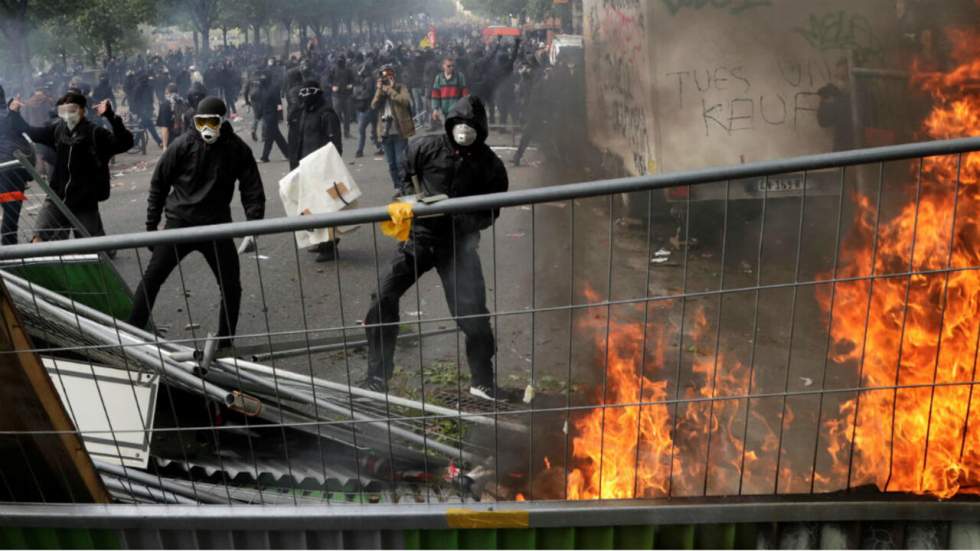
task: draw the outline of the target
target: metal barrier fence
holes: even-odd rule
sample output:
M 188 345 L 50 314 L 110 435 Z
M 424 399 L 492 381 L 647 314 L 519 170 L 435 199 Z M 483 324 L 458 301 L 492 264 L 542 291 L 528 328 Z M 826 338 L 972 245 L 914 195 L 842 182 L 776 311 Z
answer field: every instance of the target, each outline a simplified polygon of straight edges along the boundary
M 375 224 L 389 218 L 384 206 L 293 218 L 0 247 L 1 277 L 104 483 L 116 501 L 135 503 L 434 503 L 816 494 L 863 488 L 947 497 L 978 491 L 980 444 L 972 414 L 978 342 L 976 239 L 980 137 L 802 157 L 735 167 L 524 190 L 414 205 L 414 218 L 446 217 L 454 227 L 466 213 L 502 210 L 477 247 L 486 281 L 459 281 L 447 267 L 441 283 L 423 277 L 401 302 L 402 320 L 367 323 L 372 293 L 380 293 L 388 259 L 400 253 Z M 228 307 L 199 258 L 178 267 L 161 293 L 150 328 L 127 325 L 129 293 L 146 271 L 149 247 L 200 246 L 218 255 L 219 240 L 254 237 L 255 249 L 241 255 L 242 317 L 232 347 L 215 337 L 213 303 Z M 476 339 L 453 326 L 485 321 L 493 328 L 496 385 L 517 391 L 511 403 L 483 402 L 468 394 L 467 345 Z M 365 329 L 398 328 L 397 371 L 384 392 L 358 388 L 367 364 Z M 297 247 L 293 232 L 365 225 L 329 270 L 312 266 Z M 721 200 L 665 202 L 662 189 L 710 185 Z M 459 315 L 460 284 L 486 292 L 488 310 Z M 58 438 L 59 431 L 6 431 L 2 440 Z M 622 199 L 647 203 L 647 217 L 630 219 Z M 115 250 L 117 276 L 92 254 Z M 799 185 L 770 186 L 770 178 L 796 174 Z M 451 244 L 445 265 L 458 267 L 460 244 Z M 42 501 L 55 481 L 31 481 Z M 736 191 L 762 193 L 762 200 L 735 201 Z M 413 280 L 428 268 L 415 261 Z M 11 498 L 13 481 L 0 477 Z

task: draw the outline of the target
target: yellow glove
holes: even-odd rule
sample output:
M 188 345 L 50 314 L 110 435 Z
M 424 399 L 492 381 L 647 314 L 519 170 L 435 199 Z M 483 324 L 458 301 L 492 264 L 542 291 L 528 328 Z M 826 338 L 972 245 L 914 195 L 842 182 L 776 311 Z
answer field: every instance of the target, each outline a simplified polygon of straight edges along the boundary
M 413 206 L 411 203 L 399 202 L 389 203 L 387 208 L 391 221 L 385 221 L 380 224 L 381 229 L 384 234 L 399 241 L 405 241 L 410 237 L 413 214 Z

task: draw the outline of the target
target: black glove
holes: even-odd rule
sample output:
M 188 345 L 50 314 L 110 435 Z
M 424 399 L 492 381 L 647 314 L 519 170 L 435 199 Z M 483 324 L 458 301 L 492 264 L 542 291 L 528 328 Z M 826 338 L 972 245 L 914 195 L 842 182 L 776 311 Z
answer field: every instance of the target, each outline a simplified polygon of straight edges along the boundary
M 152 225 L 148 223 L 146 227 L 146 231 L 149 232 L 153 232 L 158 230 L 158 227 L 156 225 Z M 148 245 L 147 248 L 151 253 L 153 253 L 155 247 L 152 245 Z
M 115 115 L 112 105 L 112 101 L 106 101 L 106 108 L 102 115 L 104 118 L 109 119 L 113 118 Z

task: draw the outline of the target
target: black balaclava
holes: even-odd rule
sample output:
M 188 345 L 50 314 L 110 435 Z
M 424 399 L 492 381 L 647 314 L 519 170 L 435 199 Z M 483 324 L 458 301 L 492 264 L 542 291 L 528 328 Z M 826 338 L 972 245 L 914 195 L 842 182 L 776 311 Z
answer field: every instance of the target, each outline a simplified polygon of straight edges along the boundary
M 318 104 L 322 98 L 322 88 L 319 81 L 313 79 L 304 81 L 302 88 L 315 88 L 321 91 L 317 93 L 300 98 L 306 107 L 312 107 Z

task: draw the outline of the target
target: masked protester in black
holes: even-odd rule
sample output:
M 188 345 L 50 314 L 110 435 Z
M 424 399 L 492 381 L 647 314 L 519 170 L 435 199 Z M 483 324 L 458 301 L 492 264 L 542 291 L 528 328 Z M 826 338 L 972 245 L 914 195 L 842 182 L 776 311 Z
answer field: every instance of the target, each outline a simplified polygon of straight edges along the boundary
M 22 205 L 25 198 L 24 193 L 27 183 L 30 179 L 29 173 L 22 168 L 0 171 L 0 207 L 2 207 L 3 219 L 0 228 L 0 241 L 4 246 L 18 243 L 18 225 Z M 7 105 L 4 89 L 0 85 L 0 164 L 16 160 L 16 153 L 24 154 L 33 164 L 35 162 L 33 150 L 23 135 L 15 130 Z
M 298 123 L 297 142 L 290 160 L 290 168 L 294 169 L 299 166 L 300 160 L 329 143 L 333 143 L 339 153 L 343 154 L 343 148 L 339 117 L 329 104 L 325 100 L 319 81 L 313 80 L 307 80 L 298 91 L 300 101 Z
M 224 120 L 227 110 L 223 100 L 212 96 L 200 101 L 195 116 L 195 130 L 184 133 L 167 148 L 158 163 L 151 181 L 148 201 L 146 231 L 157 231 L 163 212 L 166 216 L 165 229 L 190 227 L 232 222 L 230 207 L 237 181 L 246 219 L 255 220 L 264 218 L 265 198 L 261 179 L 251 148 L 235 134 L 230 124 Z M 229 347 L 237 326 L 242 289 L 240 281 L 240 267 L 235 242 L 231 238 L 155 247 L 141 282 L 135 294 L 129 323 L 137 327 L 145 327 L 158 293 L 167 278 L 185 256 L 194 251 L 202 253 L 218 282 L 222 297 L 218 336 L 224 339 L 221 345 Z
M 384 391 L 394 370 L 393 360 L 399 325 L 399 300 L 422 274 L 434 268 L 440 276 L 449 308 L 466 337 L 466 354 L 471 373 L 471 394 L 481 399 L 502 400 L 505 393 L 495 386 L 493 363 L 494 340 L 486 304 L 485 285 L 478 250 L 481 230 L 488 228 L 499 214 L 496 210 L 414 220 L 411 238 L 401 246 L 381 284 L 380 295 L 375 297 L 365 317 L 366 332 L 369 345 L 368 376 L 361 386 L 377 391 Z M 487 114 L 482 101 L 473 95 L 458 101 L 446 117 L 444 134 L 422 136 L 410 141 L 406 159 L 406 186 L 411 186 L 416 179 L 424 195 L 445 194 L 452 198 L 507 191 L 509 185 L 506 170 L 501 160 L 485 143 L 488 135 Z
M 297 91 L 299 103 L 296 107 L 299 113 L 294 134 L 296 143 L 290 143 L 291 151 L 290 166 L 292 170 L 298 167 L 301 159 L 330 143 L 334 145 L 340 155 L 343 149 L 340 120 L 337 114 L 325 99 L 320 83 L 316 80 L 307 80 Z M 335 236 L 334 239 L 309 250 L 318 253 L 316 262 L 326 262 L 336 260 L 336 246 L 339 241 Z
M 96 105 L 96 112 L 110 122 L 112 131 L 97 127 L 84 116 L 87 99 L 80 94 L 68 93 L 57 101 L 58 122 L 40 127 L 29 126 L 19 113 L 22 104 L 16 99 L 10 104 L 11 120 L 14 129 L 19 133 L 25 133 L 36 143 L 48 146 L 56 150 L 56 160 L 50 182 L 52 189 L 91 236 L 105 235 L 98 204 L 110 197 L 110 182 L 109 163 L 113 156 L 128 151 L 133 145 L 133 136 L 113 110 L 110 102 L 106 101 Z M 33 241 L 59 240 L 67 238 L 72 225 L 52 201 L 46 199 L 36 222 L 37 232 Z
M 257 107 L 257 114 L 261 120 L 263 144 L 262 155 L 260 159 L 263 162 L 269 162 L 269 158 L 274 142 L 285 158 L 289 159 L 288 145 L 279 127 L 282 113 L 282 99 L 279 85 L 271 80 L 266 74 L 260 77 L 259 105 Z

